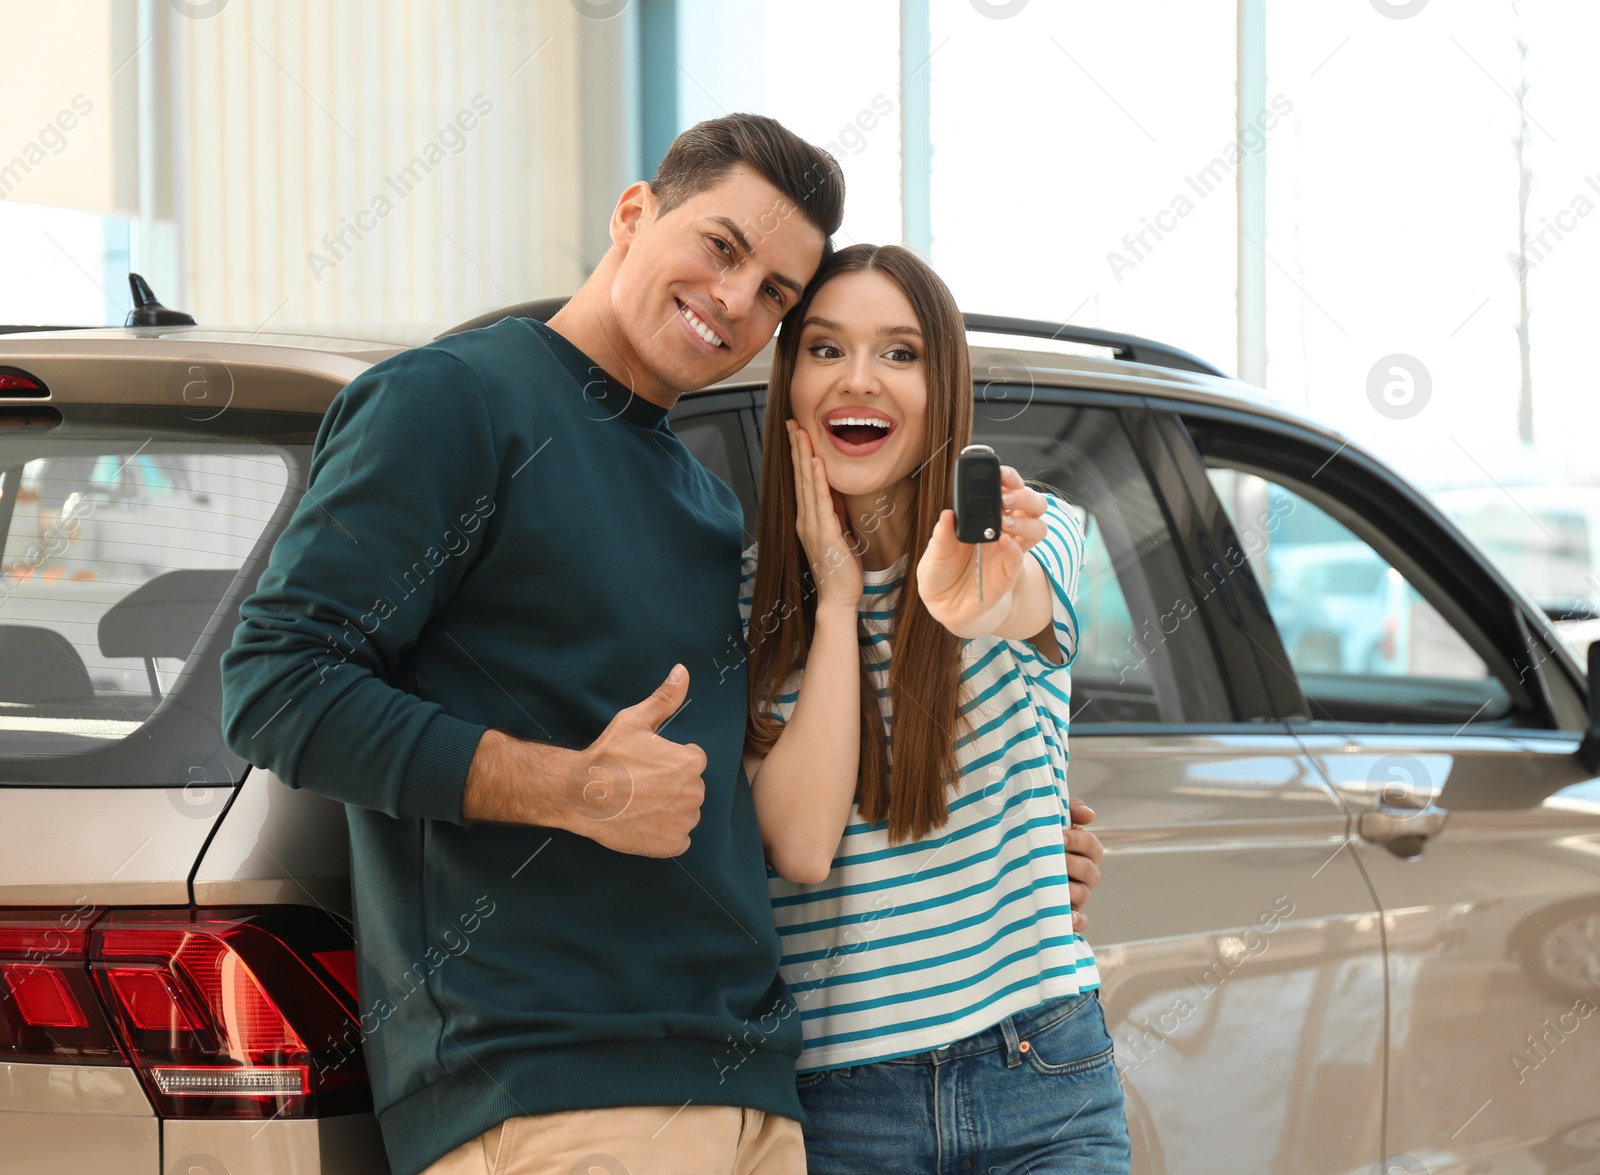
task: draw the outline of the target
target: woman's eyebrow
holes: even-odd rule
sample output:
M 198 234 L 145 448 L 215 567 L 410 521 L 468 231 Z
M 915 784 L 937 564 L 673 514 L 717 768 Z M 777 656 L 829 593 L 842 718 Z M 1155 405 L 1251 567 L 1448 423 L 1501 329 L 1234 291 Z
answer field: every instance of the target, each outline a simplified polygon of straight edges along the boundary
M 908 335 L 921 338 L 923 334 L 918 327 L 906 325 L 881 327 L 877 333 L 881 336 L 900 335 Z M 838 323 L 820 317 L 812 316 L 804 320 L 803 327 L 815 326 L 827 330 L 838 332 L 842 329 Z

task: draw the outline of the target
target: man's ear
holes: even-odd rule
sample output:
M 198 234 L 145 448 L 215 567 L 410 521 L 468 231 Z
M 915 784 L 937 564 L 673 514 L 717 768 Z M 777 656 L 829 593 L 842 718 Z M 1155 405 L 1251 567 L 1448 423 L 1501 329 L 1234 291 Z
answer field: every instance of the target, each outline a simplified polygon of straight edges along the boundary
M 610 234 L 614 245 L 626 250 L 635 240 L 641 228 L 653 222 L 657 215 L 658 203 L 650 183 L 640 180 L 631 185 L 620 195 L 610 221 Z

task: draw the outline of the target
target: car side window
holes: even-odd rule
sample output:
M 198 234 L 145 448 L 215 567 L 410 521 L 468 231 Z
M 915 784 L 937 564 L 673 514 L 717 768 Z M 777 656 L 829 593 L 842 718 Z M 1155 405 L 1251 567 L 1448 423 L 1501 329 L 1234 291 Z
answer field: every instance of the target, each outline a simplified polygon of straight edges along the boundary
M 1234 721 L 1231 702 L 1171 532 L 1118 412 L 1109 408 L 1041 402 L 1036 398 L 1021 408 L 1014 404 L 980 403 L 975 411 L 973 441 L 993 447 L 1003 463 L 1014 466 L 1027 480 L 1050 488 L 1075 509 L 1085 532 L 1086 548 L 1075 608 L 1080 630 L 1079 652 L 1072 666 L 1071 719 L 1074 728 L 1127 723 L 1183 724 Z
M 1467 638 L 1373 546 L 1295 488 L 1254 472 L 1212 463 L 1207 475 L 1230 517 L 1315 718 L 1339 721 L 1440 722 L 1493 721 L 1511 711 L 1511 697 Z

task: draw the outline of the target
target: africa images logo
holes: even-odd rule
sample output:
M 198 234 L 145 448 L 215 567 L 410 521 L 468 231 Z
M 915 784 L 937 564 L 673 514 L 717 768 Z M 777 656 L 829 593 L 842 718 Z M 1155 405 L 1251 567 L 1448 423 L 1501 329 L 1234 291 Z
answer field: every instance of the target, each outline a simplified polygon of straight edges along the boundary
M 1368 399 L 1379 413 L 1392 419 L 1406 419 L 1417 415 L 1424 409 L 1431 395 L 1431 376 L 1426 366 L 1416 357 L 1403 353 L 1394 353 L 1379 359 L 1369 371 L 1367 379 Z

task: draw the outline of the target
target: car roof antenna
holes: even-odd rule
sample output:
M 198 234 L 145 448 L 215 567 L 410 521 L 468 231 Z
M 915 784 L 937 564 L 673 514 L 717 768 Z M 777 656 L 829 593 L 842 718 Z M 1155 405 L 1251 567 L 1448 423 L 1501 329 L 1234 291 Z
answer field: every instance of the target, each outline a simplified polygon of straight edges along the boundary
M 196 320 L 187 313 L 167 308 L 161 304 L 144 278 L 136 273 L 129 273 L 129 281 L 134 304 L 125 321 L 125 327 L 143 327 L 196 325 Z

